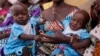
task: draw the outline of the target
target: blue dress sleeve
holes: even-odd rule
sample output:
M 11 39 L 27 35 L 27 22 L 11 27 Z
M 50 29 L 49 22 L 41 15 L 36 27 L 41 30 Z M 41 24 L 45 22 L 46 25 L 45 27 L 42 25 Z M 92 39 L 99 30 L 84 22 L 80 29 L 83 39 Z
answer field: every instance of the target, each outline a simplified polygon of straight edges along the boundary
M 12 32 L 13 36 L 19 38 L 20 35 L 24 33 L 22 28 L 20 26 L 14 25 L 13 26 L 11 30 L 11 34 Z
M 80 33 L 80 38 L 83 40 L 89 38 L 89 34 L 85 29 L 84 31 Z

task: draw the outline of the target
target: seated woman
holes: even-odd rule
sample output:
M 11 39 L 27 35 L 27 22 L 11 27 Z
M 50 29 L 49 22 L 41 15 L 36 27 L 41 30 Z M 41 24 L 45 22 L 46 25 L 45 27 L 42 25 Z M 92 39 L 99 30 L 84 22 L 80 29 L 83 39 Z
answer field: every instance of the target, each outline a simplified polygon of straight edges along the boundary
M 86 11 L 82 10 L 80 10 L 76 12 L 72 18 L 71 22 L 70 23 L 68 22 L 67 26 L 62 33 L 66 36 L 66 38 L 71 38 L 72 40 L 71 39 L 69 44 L 67 43 L 68 44 L 61 43 L 57 45 L 59 46 L 55 48 L 51 54 L 51 56 L 57 55 L 61 55 L 63 52 L 63 55 L 61 56 L 67 56 L 65 55 L 70 56 L 82 56 L 86 47 L 88 46 L 90 42 L 89 41 L 89 33 L 87 31 L 85 26 L 86 26 L 90 19 L 89 15 Z M 49 39 L 54 40 L 55 40 L 57 41 L 56 37 L 45 36 L 45 37 L 49 37 Z M 48 41 L 50 40 L 48 40 L 44 38 L 43 37 L 43 42 L 44 40 Z M 59 35 L 61 34 L 59 31 L 60 34 Z M 75 38 L 77 39 L 74 39 Z

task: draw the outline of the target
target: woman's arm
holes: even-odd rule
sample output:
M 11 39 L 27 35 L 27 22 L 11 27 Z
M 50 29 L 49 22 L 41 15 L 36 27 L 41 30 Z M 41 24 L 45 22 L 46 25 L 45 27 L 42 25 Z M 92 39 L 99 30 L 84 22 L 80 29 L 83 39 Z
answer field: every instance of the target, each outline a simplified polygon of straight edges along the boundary
M 74 36 L 70 36 L 70 37 L 64 35 L 60 32 L 56 32 L 55 35 L 51 36 L 46 35 L 43 33 L 40 34 L 44 37 L 42 38 L 41 39 L 42 42 L 51 43 L 56 43 L 54 44 L 63 43 L 69 43 L 73 40 L 72 39 L 74 40 L 75 39 Z

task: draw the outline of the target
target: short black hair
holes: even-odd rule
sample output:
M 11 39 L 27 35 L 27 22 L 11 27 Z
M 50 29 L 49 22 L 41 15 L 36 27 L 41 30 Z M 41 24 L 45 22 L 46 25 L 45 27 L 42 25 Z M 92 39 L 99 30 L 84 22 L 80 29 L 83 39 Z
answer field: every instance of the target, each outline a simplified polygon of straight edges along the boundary
M 10 8 L 11 12 L 14 8 L 19 9 L 17 8 L 18 6 L 18 5 L 22 7 L 26 10 L 28 11 L 28 7 L 24 4 L 19 2 L 20 3 L 17 3 L 13 4 Z M 16 8 L 16 6 L 17 6 L 17 7 Z

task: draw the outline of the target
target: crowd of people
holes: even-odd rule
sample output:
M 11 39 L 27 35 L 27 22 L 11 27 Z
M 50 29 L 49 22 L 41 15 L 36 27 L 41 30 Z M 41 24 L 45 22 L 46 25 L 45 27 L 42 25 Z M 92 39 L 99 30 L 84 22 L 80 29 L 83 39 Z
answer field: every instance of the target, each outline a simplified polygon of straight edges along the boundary
M 90 10 L 91 10 L 90 13 L 82 9 L 80 9 L 76 6 L 71 5 L 64 2 L 64 0 L 15 0 L 17 1 L 13 3 L 8 0 L 0 0 L 0 56 L 16 55 L 17 56 L 100 56 L 99 52 L 100 48 L 100 42 L 99 38 L 100 36 L 97 34 L 100 34 L 99 30 L 99 23 L 100 19 L 99 16 L 100 4 L 100 0 L 97 0 L 91 5 Z M 47 9 L 44 9 L 42 5 L 45 3 L 49 2 L 52 1 L 53 3 L 53 5 Z M 91 29 L 86 29 L 89 27 L 91 27 Z M 89 23 L 92 24 L 88 26 Z

